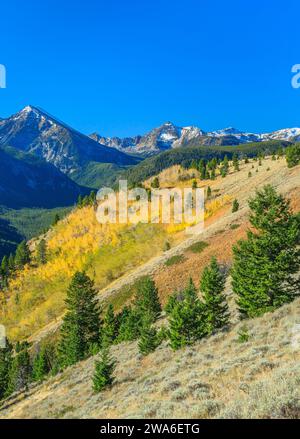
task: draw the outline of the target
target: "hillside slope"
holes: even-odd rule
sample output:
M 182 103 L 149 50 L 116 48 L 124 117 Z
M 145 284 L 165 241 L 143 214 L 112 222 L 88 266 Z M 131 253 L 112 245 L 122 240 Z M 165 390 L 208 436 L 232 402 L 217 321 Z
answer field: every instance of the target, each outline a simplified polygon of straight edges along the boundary
M 95 356 L 65 371 L 42 385 L 35 387 L 5 402 L 0 412 L 1 418 L 147 418 L 300 418 L 300 387 L 299 374 L 300 370 L 299 335 L 296 331 L 300 316 L 300 299 L 272 313 L 259 318 L 234 325 L 228 332 L 221 332 L 186 349 L 174 352 L 164 343 L 154 353 L 145 358 L 139 356 L 136 343 L 121 344 L 112 348 L 112 354 L 117 361 L 116 380 L 112 388 L 95 395 L 92 390 L 92 379 L 94 368 Z M 239 341 L 239 333 L 246 323 L 250 340 L 243 343 Z
M 31 154 L 28 154 L 11 147 L 0 147 L 0 205 L 12 208 L 37 207 L 44 208 L 51 208 L 65 206 L 74 204 L 77 200 L 79 194 L 88 194 L 88 189 L 81 187 L 52 165 Z
M 229 278 L 226 289 L 231 315 L 231 328 L 199 343 L 192 347 L 175 353 L 165 344 L 147 358 L 140 357 L 135 343 L 123 344 L 113 347 L 113 355 L 117 358 L 116 383 L 112 388 L 97 396 L 92 393 L 91 383 L 94 357 L 71 368 L 40 386 L 34 387 L 4 402 L 0 417 L 80 417 L 116 418 L 123 417 L 193 417 L 197 418 L 226 417 L 298 418 L 300 414 L 299 399 L 299 336 L 300 300 L 263 317 L 238 323 L 237 314 Z M 195 177 L 199 186 L 212 186 L 212 203 L 207 205 L 206 228 L 200 235 L 187 238 L 184 234 L 171 234 L 171 230 L 141 225 L 136 227 L 120 226 L 100 226 L 97 222 L 92 208 L 76 209 L 46 236 L 51 254 L 49 262 L 43 267 L 27 267 L 11 286 L 6 311 L 1 317 L 8 329 L 9 336 L 16 339 L 33 334 L 30 341 L 37 342 L 57 330 L 64 308 L 63 302 L 67 281 L 75 270 L 85 268 L 94 280 L 101 300 L 113 303 L 117 310 L 131 300 L 135 289 L 130 287 L 143 275 L 150 274 L 158 287 L 160 299 L 163 305 L 171 292 L 185 286 L 190 276 L 198 287 L 201 274 L 212 255 L 228 268 L 232 259 L 232 245 L 247 233 L 249 208 L 247 201 L 259 187 L 269 183 L 290 199 L 293 211 L 300 212 L 300 166 L 288 169 L 284 158 L 273 161 L 268 157 L 260 164 L 253 161 L 241 164 L 239 173 L 231 168 L 229 176 L 201 182 L 193 170 L 184 170 L 176 166 L 160 173 L 159 178 L 162 187 L 178 184 L 189 184 Z M 246 324 L 249 340 L 243 342 L 238 335 Z M 231 207 L 233 198 L 238 198 L 241 208 L 232 214 Z M 164 253 L 162 244 L 171 238 L 172 248 Z M 205 246 L 195 246 L 198 242 L 205 242 Z M 184 174 L 184 181 L 176 181 Z M 173 256 L 180 256 L 180 261 Z

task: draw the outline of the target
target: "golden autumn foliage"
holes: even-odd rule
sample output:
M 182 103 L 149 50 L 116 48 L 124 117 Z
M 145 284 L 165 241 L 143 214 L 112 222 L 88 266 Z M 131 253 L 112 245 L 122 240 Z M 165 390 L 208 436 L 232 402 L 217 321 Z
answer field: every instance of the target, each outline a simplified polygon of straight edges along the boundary
M 136 225 L 101 224 L 97 221 L 94 208 L 89 206 L 79 209 L 75 209 L 63 220 L 58 223 L 47 235 L 47 262 L 43 265 L 37 265 L 33 263 L 19 272 L 11 279 L 0 308 L 0 322 L 6 326 L 9 337 L 15 340 L 30 336 L 39 329 L 61 316 L 64 311 L 64 301 L 67 288 L 71 277 L 77 270 L 85 270 L 90 277 L 95 281 L 96 288 L 100 290 L 116 279 L 162 252 L 166 240 L 174 244 L 182 239 L 182 231 L 187 225 L 178 225 L 144 224 L 140 223 Z M 211 216 L 214 212 L 228 202 L 225 196 L 207 203 L 205 217 Z

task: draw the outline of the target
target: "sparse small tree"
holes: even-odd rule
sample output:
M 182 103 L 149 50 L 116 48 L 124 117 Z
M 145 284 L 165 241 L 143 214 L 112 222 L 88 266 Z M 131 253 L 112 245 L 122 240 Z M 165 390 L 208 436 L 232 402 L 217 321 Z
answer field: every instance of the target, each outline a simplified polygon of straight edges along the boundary
M 38 244 L 37 247 L 37 262 L 42 265 L 46 264 L 47 260 L 47 244 L 45 240 L 46 239 L 41 239 Z
M 233 202 L 232 207 L 232 213 L 234 213 L 238 211 L 239 209 L 239 203 L 237 199 L 236 198 Z
M 114 378 L 113 374 L 115 369 L 115 362 L 110 356 L 108 347 L 102 348 L 100 360 L 95 361 L 95 370 L 93 378 L 93 388 L 94 392 L 98 393 L 102 391 L 109 386 L 113 385 Z

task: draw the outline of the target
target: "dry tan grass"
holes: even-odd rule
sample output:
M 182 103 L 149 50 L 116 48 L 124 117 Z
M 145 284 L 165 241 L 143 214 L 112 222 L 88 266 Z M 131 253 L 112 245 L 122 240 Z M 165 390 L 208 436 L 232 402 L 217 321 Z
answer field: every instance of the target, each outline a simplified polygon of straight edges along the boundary
M 186 349 L 174 352 L 165 343 L 154 353 L 145 358 L 139 356 L 136 343 L 123 344 L 113 347 L 112 354 L 117 359 L 116 380 L 112 388 L 100 394 L 93 394 L 91 383 L 95 358 L 90 359 L 75 366 L 33 390 L 32 395 L 0 412 L 1 418 L 286 418 L 300 418 L 300 364 L 299 345 L 292 344 L 295 325 L 300 323 L 300 299 L 293 303 L 263 317 L 237 324 L 227 332 L 221 332 Z M 246 323 L 250 339 L 243 343 L 239 342 L 239 332 Z

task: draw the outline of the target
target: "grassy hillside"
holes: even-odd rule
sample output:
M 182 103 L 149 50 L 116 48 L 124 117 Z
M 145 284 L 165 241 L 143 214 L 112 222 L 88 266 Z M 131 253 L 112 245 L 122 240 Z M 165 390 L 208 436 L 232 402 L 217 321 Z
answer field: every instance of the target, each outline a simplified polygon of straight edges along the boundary
M 117 360 L 116 380 L 112 388 L 98 394 L 94 393 L 91 385 L 96 356 L 91 358 L 72 367 L 43 384 L 29 390 L 6 402 L 0 413 L 1 418 L 96 418 L 100 419 L 131 418 L 249 418 L 285 418 L 300 419 L 299 345 L 295 343 L 295 327 L 299 323 L 300 299 L 262 317 L 232 325 L 229 331 L 220 332 L 189 347 L 175 352 L 164 343 L 153 353 L 143 358 L 138 352 L 137 343 L 124 343 L 112 347 L 112 355 Z M 248 335 L 247 341 L 240 336 L 246 331 Z
M 229 277 L 226 288 L 230 314 L 230 327 L 187 348 L 174 353 L 165 341 L 154 354 L 144 358 L 138 353 L 136 342 L 113 346 L 112 353 L 117 360 L 116 380 L 113 386 L 98 396 L 93 393 L 91 383 L 95 357 L 68 369 L 40 386 L 34 387 L 5 402 L 0 417 L 31 417 L 34 409 L 35 416 L 55 418 L 68 417 L 167 417 L 193 417 L 197 418 L 242 417 L 275 418 L 279 417 L 296 418 L 300 417 L 298 368 L 299 354 L 295 332 L 299 317 L 299 300 L 263 317 L 239 322 L 236 306 Z M 224 179 L 219 176 L 214 180 L 202 181 L 195 175 L 181 180 L 182 173 L 191 172 L 175 166 L 159 174 L 159 180 L 165 188 L 178 183 L 190 185 L 195 176 L 198 186 L 211 186 L 211 198 L 206 207 L 206 228 L 200 235 L 188 237 L 174 226 L 124 225 L 100 225 L 96 220 L 93 208 L 75 209 L 46 236 L 49 254 L 47 264 L 38 267 L 34 261 L 10 281 L 10 288 L 5 292 L 6 306 L 2 306 L 0 320 L 7 326 L 9 336 L 16 340 L 42 330 L 30 338 L 34 343 L 50 335 L 51 325 L 57 328 L 64 310 L 66 287 L 74 271 L 84 269 L 94 280 L 100 299 L 113 303 L 117 310 L 132 299 L 136 289 L 136 281 L 145 275 L 151 275 L 157 287 L 161 303 L 165 304 L 170 294 L 183 288 L 191 277 L 198 288 L 201 275 L 212 256 L 216 256 L 223 269 L 227 271 L 232 261 L 232 245 L 247 234 L 249 209 L 248 200 L 259 187 L 270 184 L 291 200 L 291 206 L 295 212 L 300 212 L 300 165 L 289 169 L 284 158 L 273 160 L 269 157 L 260 162 L 241 163 L 239 172 L 230 165 L 230 172 Z M 236 212 L 232 212 L 232 201 L 237 198 L 241 208 Z M 167 240 L 171 245 L 171 250 L 164 251 Z M 163 318 L 157 324 L 166 324 Z
M 49 252 L 47 265 L 40 266 L 32 265 L 19 273 L 15 278 L 11 279 L 9 288 L 5 293 L 7 304 L 0 312 L 0 319 L 7 327 L 9 336 L 15 339 L 31 336 L 35 332 L 60 317 L 64 311 L 64 297 L 69 280 L 75 271 L 85 269 L 94 280 L 97 289 L 103 297 L 109 297 L 110 292 L 114 292 L 114 298 L 121 306 L 125 302 L 118 299 L 118 291 L 132 283 L 142 272 L 140 267 L 154 257 L 163 257 L 163 260 L 155 260 L 143 274 L 152 274 L 156 279 L 162 301 L 176 288 L 180 288 L 189 276 L 192 276 L 197 284 L 195 265 L 203 267 L 214 253 L 226 264 L 231 260 L 231 245 L 245 233 L 246 223 L 244 217 L 247 211 L 247 198 L 260 186 L 266 183 L 271 183 L 293 197 L 297 209 L 299 201 L 294 188 L 299 187 L 299 174 L 298 167 L 289 170 L 283 158 L 277 161 L 265 160 L 261 167 L 255 162 L 241 165 L 241 172 L 234 172 L 232 168 L 230 174 L 223 180 L 220 176 L 214 181 L 198 181 L 198 185 L 206 186 L 210 183 L 212 190 L 212 198 L 206 206 L 206 229 L 199 240 L 208 240 L 209 245 L 200 253 L 186 252 L 182 264 L 172 264 L 166 268 L 165 263 L 166 258 L 186 251 L 174 246 L 180 242 L 184 243 L 187 238 L 180 227 L 141 224 L 137 226 L 123 225 L 102 225 L 97 222 L 94 210 L 90 207 L 74 210 L 65 220 L 60 222 L 47 236 L 47 240 Z M 231 202 L 237 196 L 241 206 L 240 211 L 231 219 Z M 249 180 L 248 173 L 254 164 L 258 169 Z M 169 252 L 164 253 L 166 241 L 173 247 Z M 218 223 L 218 232 L 215 237 L 212 227 Z M 126 301 L 130 296 L 130 292 L 122 290 Z M 191 180 L 184 182 L 190 187 Z M 231 221 L 236 226 L 231 229 Z
M 124 177 L 128 179 L 129 183 L 133 185 L 139 184 L 150 177 L 158 174 L 162 171 L 174 165 L 180 165 L 188 168 L 193 160 L 199 161 L 200 159 L 211 160 L 212 158 L 223 159 L 226 154 L 230 160 L 235 153 L 241 156 L 255 157 L 260 153 L 263 153 L 269 155 L 281 148 L 287 147 L 291 143 L 284 141 L 269 141 L 267 142 L 252 143 L 235 146 L 230 146 L 218 147 L 214 146 L 210 147 L 198 145 L 192 145 L 187 147 L 183 147 L 166 151 L 156 156 L 147 159 L 134 167 L 130 168 L 125 174 Z

